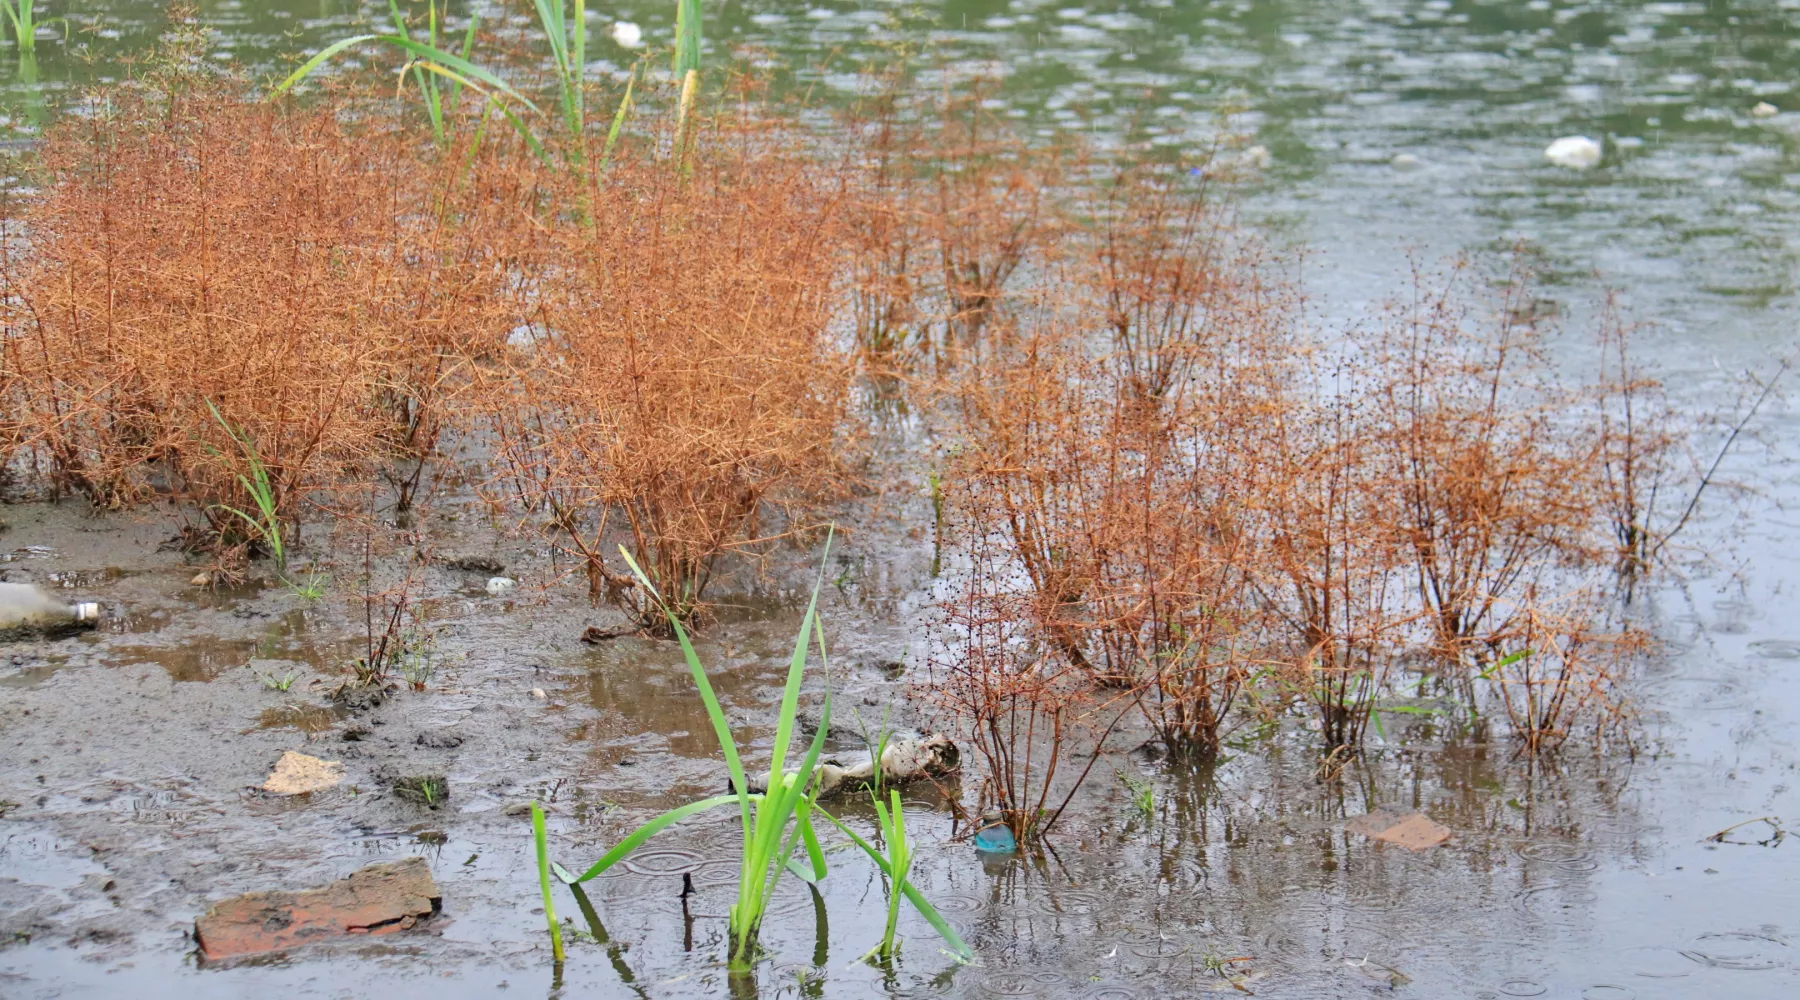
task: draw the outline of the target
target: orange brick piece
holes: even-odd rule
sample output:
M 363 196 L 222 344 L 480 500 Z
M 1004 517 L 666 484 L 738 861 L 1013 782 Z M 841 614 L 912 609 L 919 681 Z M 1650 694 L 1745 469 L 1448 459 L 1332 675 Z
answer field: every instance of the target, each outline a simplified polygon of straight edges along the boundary
M 355 935 L 389 933 L 409 929 L 440 910 L 441 896 L 425 858 L 413 857 L 399 861 L 370 865 L 322 888 L 294 892 L 270 891 L 251 893 L 220 902 L 196 921 L 195 934 L 203 960 L 216 961 L 275 951 Z

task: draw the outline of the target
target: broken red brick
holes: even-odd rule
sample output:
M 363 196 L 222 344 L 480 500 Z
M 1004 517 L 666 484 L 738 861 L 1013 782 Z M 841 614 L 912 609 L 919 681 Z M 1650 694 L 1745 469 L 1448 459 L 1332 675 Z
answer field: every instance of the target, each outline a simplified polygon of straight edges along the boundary
M 370 865 L 322 888 L 294 892 L 269 890 L 223 900 L 196 921 L 195 934 L 203 960 L 214 961 L 271 952 L 354 935 L 383 934 L 409 929 L 440 910 L 441 896 L 425 859 L 414 856 L 400 861 Z
M 1417 812 L 1403 815 L 1378 810 L 1352 819 L 1346 826 L 1349 831 L 1416 851 L 1438 846 L 1448 841 L 1452 831 Z

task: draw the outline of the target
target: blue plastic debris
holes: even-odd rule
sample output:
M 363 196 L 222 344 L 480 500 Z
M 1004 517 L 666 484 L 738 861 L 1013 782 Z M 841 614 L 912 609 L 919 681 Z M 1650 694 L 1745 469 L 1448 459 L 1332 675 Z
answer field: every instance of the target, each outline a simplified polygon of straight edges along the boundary
M 977 850 L 990 853 L 1011 853 L 1017 851 L 1017 844 L 1012 832 L 1004 821 L 1004 816 L 997 810 L 991 809 L 983 813 L 973 839 Z

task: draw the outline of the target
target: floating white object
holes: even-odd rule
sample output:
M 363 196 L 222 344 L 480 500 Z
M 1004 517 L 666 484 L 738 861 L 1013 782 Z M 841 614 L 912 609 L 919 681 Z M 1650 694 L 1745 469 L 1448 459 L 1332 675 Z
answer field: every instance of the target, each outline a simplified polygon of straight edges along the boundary
M 501 596 L 509 593 L 516 588 L 517 584 L 515 580 L 499 576 L 488 579 L 485 585 L 486 592 L 493 596 Z
M 1258 144 L 1245 149 L 1242 155 L 1243 164 L 1253 169 L 1261 170 L 1266 169 L 1272 164 L 1272 157 L 1270 152 L 1265 146 Z
M 1779 113 L 1779 109 L 1774 105 L 1767 102 L 1759 102 L 1750 111 L 1751 116 L 1757 118 L 1764 118 L 1771 117 Z
M 642 46 L 642 30 L 637 24 L 627 21 L 620 21 L 612 24 L 608 30 L 609 34 L 616 43 L 624 48 L 635 49 Z
M 1544 151 L 1545 159 L 1554 165 L 1570 169 L 1581 170 L 1589 169 L 1599 163 L 1603 154 L 1603 148 L 1600 142 L 1585 136 L 1567 136 L 1555 140 Z
M 1425 164 L 1421 158 L 1411 153 L 1399 153 L 1390 160 L 1390 166 L 1397 170 L 1410 171 L 1422 168 Z

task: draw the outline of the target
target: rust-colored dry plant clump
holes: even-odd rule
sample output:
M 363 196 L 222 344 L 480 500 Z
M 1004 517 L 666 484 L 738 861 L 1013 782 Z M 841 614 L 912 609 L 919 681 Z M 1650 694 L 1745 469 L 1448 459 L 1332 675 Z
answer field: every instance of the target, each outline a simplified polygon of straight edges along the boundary
M 1171 753 L 1215 753 L 1246 689 L 1266 713 L 1292 703 L 1308 706 L 1327 747 L 1356 747 L 1399 680 L 1502 712 L 1527 746 L 1550 747 L 1583 723 L 1617 717 L 1619 668 L 1638 641 L 1627 632 L 1604 633 L 1600 603 L 1551 596 L 1591 592 L 1590 571 L 1608 564 L 1607 523 L 1621 488 L 1606 481 L 1605 436 L 1593 426 L 1588 385 L 1564 390 L 1537 348 L 1537 332 L 1510 298 L 1487 321 L 1463 304 L 1461 266 L 1439 284 L 1420 278 L 1414 300 L 1391 307 L 1373 330 L 1323 335 L 1303 327 L 1292 301 L 1195 172 L 1154 164 L 1126 168 L 1065 218 L 1070 236 L 1054 260 L 1040 256 L 948 383 L 962 431 L 947 490 L 953 524 L 966 552 L 945 603 L 940 693 L 969 721 L 990 771 L 989 792 L 1028 836 L 1053 768 L 1040 768 L 1029 790 L 1012 760 L 1058 761 L 1054 748 L 994 749 L 995 733 L 1111 731 L 1109 707 L 1128 700 Z
M 23 216 L 30 254 L 8 258 L 10 353 L 24 387 L 20 419 L 59 489 L 78 491 L 100 506 L 125 506 L 161 493 L 191 502 L 216 535 L 280 548 L 267 534 L 297 525 L 310 498 L 398 458 L 417 467 L 434 445 L 450 368 L 491 325 L 505 277 L 455 232 L 431 171 L 411 138 L 368 116 L 353 130 L 335 109 L 300 111 L 244 101 L 233 82 L 193 79 L 160 93 L 126 86 L 96 96 L 92 115 L 71 117 L 51 132 L 44 151 L 45 188 Z M 259 532 L 225 508 L 267 513 Z M 399 472 L 401 505 L 416 493 L 417 477 Z
M 645 602 L 613 550 L 608 527 L 627 527 L 640 562 L 672 607 L 696 613 L 721 555 L 814 526 L 809 512 L 837 492 L 850 360 L 829 334 L 844 262 L 839 193 L 829 166 L 790 150 L 777 130 L 750 136 L 705 136 L 685 171 L 644 151 L 629 153 L 584 197 L 582 215 L 545 220 L 542 251 L 528 280 L 536 308 L 504 363 L 486 370 L 484 402 L 498 444 L 499 485 L 521 507 L 542 516 L 560 547 L 580 558 L 593 598 L 612 600 L 645 627 L 657 628 L 662 612 Z

